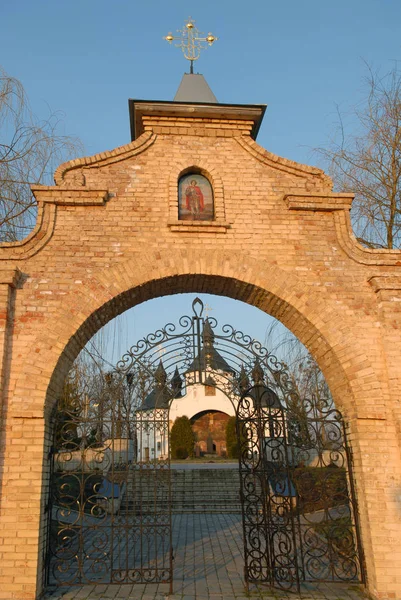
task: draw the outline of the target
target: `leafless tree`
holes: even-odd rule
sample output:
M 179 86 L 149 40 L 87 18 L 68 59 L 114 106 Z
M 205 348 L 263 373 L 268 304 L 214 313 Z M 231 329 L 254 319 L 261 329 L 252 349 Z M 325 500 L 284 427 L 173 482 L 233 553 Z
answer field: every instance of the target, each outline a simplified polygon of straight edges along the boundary
M 356 133 L 347 134 L 346 118 L 338 109 L 338 127 L 328 147 L 317 149 L 318 154 L 324 159 L 334 180 L 337 190 L 356 193 L 351 214 L 358 241 L 369 248 L 401 248 L 401 72 L 397 64 L 390 71 L 383 76 L 368 67 L 368 74 L 366 78 L 367 96 L 363 103 L 351 111 L 352 127 L 356 127 Z
M 282 362 L 287 370 L 297 394 L 297 398 L 301 403 L 301 407 L 291 406 L 291 410 L 297 410 L 303 406 L 306 402 L 311 403 L 320 404 L 329 407 L 333 407 L 333 402 L 329 387 L 318 364 L 315 359 L 306 348 L 291 331 L 287 330 L 282 324 L 274 320 L 267 330 L 265 337 L 265 347 Z
M 27 97 L 21 82 L 10 76 L 0 66 L 0 242 L 16 241 L 26 236 L 33 227 L 36 217 L 36 203 L 30 190 L 29 184 L 40 183 L 51 183 L 53 172 L 57 165 L 82 152 L 82 145 L 77 139 L 58 134 L 61 114 L 51 112 L 46 120 L 40 121 L 31 111 Z

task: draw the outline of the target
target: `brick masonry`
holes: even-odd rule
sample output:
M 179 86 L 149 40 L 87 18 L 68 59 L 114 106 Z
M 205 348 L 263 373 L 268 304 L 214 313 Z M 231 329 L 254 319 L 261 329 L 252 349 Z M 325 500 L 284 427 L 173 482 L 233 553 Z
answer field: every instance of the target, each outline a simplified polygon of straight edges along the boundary
M 315 356 L 324 373 L 335 400 L 349 424 L 369 591 L 376 599 L 401 599 L 401 433 L 401 349 L 400 328 L 401 306 L 401 251 L 367 250 L 356 243 L 350 227 L 351 194 L 333 194 L 330 180 L 322 171 L 283 159 L 264 150 L 251 138 L 252 122 L 243 118 L 198 116 L 196 107 L 186 116 L 143 114 L 143 133 L 133 142 L 115 150 L 61 165 L 55 175 L 55 187 L 36 186 L 33 190 L 39 205 L 38 225 L 28 239 L 0 247 L 1 456 L 0 553 L 0 599 L 33 600 L 41 595 L 44 586 L 45 516 L 46 493 L 49 474 L 50 415 L 69 367 L 87 340 L 108 321 L 132 306 L 154 297 L 181 292 L 214 293 L 242 300 L 276 317 L 292 330 Z M 213 185 L 215 197 L 215 221 L 202 223 L 178 221 L 177 184 L 180 175 L 192 169 L 207 176 Z

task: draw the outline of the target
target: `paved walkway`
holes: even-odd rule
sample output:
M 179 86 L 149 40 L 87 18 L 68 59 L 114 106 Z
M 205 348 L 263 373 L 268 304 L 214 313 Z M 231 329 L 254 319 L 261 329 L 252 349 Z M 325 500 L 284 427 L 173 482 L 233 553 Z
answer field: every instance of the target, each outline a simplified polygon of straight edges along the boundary
M 80 600 L 165 600 L 168 596 L 169 600 L 246 600 L 250 598 L 269 599 L 287 598 L 297 600 L 301 597 L 292 593 L 287 594 L 279 590 L 272 590 L 263 586 L 251 586 L 248 595 L 245 589 L 243 575 L 242 523 L 240 514 L 178 514 L 173 517 L 174 577 L 173 594 L 169 596 L 169 585 L 163 584 L 131 585 L 92 585 L 69 588 L 60 588 L 45 595 L 45 599 Z M 301 596 L 302 600 L 361 600 L 362 595 L 357 585 L 335 584 L 304 587 Z

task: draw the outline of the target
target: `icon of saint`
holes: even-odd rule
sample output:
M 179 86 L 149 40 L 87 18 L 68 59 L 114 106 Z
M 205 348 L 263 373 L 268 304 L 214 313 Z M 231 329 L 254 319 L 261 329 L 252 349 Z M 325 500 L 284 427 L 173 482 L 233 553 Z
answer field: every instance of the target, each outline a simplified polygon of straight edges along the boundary
M 198 219 L 200 218 L 200 214 L 204 209 L 204 199 L 203 194 L 200 188 L 197 184 L 197 180 L 192 179 L 189 185 L 185 188 L 186 203 L 186 207 L 190 212 L 194 220 Z

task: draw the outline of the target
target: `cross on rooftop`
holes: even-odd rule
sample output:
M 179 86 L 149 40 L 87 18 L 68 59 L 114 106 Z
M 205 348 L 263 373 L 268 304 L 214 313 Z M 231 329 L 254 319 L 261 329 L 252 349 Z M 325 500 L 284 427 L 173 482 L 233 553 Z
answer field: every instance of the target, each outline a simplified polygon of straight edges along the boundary
M 195 22 L 190 16 L 185 25 L 181 30 L 176 31 L 182 35 L 174 37 L 170 31 L 164 39 L 170 43 L 175 40 L 179 40 L 181 42 L 175 45 L 181 47 L 185 58 L 190 61 L 190 73 L 193 74 L 193 62 L 198 59 L 200 55 L 200 51 L 206 48 L 205 43 L 207 43 L 210 47 L 218 38 L 209 32 L 206 37 L 200 37 L 205 34 L 199 31 L 195 25 Z
M 204 307 L 206 317 L 208 317 L 210 312 L 214 309 L 207 304 L 205 304 Z

